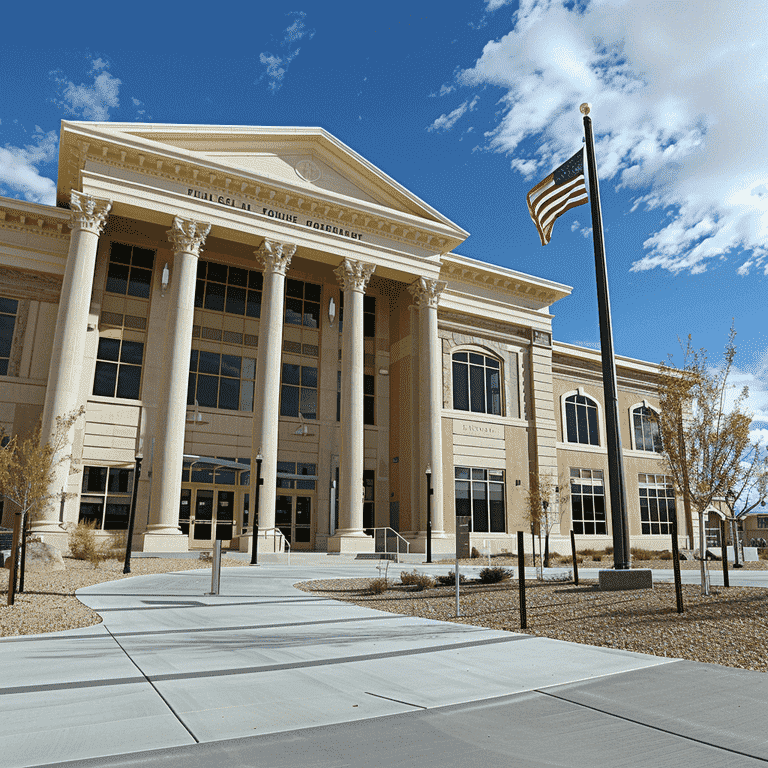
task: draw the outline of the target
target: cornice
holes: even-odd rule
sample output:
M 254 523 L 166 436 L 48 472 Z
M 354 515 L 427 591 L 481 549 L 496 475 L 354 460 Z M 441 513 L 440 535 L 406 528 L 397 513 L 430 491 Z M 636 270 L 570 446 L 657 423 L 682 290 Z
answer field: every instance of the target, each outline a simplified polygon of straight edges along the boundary
M 530 344 L 530 332 L 526 329 L 513 324 L 502 323 L 470 315 L 453 312 L 444 312 L 441 307 L 438 317 L 438 329 L 468 335 L 481 335 L 505 343 L 512 343 L 525 346 Z
M 218 163 L 209 158 L 191 157 L 186 151 L 170 146 L 149 147 L 123 138 L 77 133 L 69 128 L 68 141 L 61 144 L 59 164 L 62 172 L 58 192 L 59 197 L 71 188 L 82 188 L 81 174 L 88 159 L 107 167 L 141 174 L 149 178 L 163 179 L 187 187 L 195 187 L 226 197 L 234 197 L 258 207 L 278 206 L 287 213 L 310 216 L 329 225 L 351 228 L 369 235 L 384 235 L 387 239 L 424 249 L 426 258 L 450 249 L 461 243 L 467 234 L 457 228 L 453 231 L 445 224 L 388 208 L 379 204 L 351 198 L 320 188 L 312 189 L 282 181 L 259 176 Z
M 0 229 L 18 231 L 60 239 L 69 239 L 70 234 L 67 226 L 71 215 L 69 211 L 55 208 L 48 206 L 5 198 L 0 198 Z

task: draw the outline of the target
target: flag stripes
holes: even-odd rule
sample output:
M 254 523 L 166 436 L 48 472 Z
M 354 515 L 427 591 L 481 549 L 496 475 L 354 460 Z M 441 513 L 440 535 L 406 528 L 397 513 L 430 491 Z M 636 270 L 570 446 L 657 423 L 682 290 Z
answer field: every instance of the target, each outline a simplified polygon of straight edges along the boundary
M 550 241 L 555 220 L 570 209 L 588 202 L 588 196 L 585 182 L 583 158 L 583 149 L 579 151 L 534 187 L 527 195 L 527 202 L 530 215 L 538 231 L 543 246 Z

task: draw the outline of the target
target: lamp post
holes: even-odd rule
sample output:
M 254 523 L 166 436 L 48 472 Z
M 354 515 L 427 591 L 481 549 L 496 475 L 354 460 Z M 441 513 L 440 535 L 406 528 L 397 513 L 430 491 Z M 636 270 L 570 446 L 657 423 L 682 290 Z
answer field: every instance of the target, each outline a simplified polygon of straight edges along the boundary
M 431 497 L 433 493 L 431 479 L 432 467 L 428 464 L 425 470 L 427 489 L 427 528 L 426 551 L 426 563 L 432 563 L 432 540 L 431 542 L 432 533 Z
M 256 464 L 256 479 L 252 513 L 252 533 L 252 542 L 251 565 L 257 565 L 258 547 L 258 517 L 259 509 L 260 487 L 263 483 L 261 475 L 261 467 L 263 459 L 261 449 L 255 458 Z
M 138 454 L 135 458 L 135 466 L 133 488 L 128 524 L 125 559 L 123 573 L 127 574 L 131 573 L 130 561 L 132 552 L 132 540 L 134 527 L 136 507 L 138 492 L 138 485 L 141 471 L 142 455 Z
M 549 536 L 548 513 L 549 502 L 546 500 L 542 500 L 543 512 L 543 517 L 545 528 L 545 547 L 543 563 L 543 567 L 548 568 L 549 566 Z
M 729 488 L 726 493 L 726 501 L 731 513 L 731 524 L 732 536 L 734 547 L 734 568 L 742 568 L 743 564 L 740 562 L 739 553 L 738 528 L 736 521 L 735 510 L 735 506 L 736 496 L 732 489 Z M 723 546 L 724 550 L 723 557 L 727 557 L 727 548 L 724 541 Z

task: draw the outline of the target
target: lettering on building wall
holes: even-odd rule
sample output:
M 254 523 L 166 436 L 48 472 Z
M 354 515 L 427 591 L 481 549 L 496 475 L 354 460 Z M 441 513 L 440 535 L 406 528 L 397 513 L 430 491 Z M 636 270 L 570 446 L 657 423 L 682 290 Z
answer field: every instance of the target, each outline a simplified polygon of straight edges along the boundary
M 492 425 L 475 422 L 454 420 L 454 434 L 461 434 L 474 437 L 497 438 L 504 439 L 504 429 L 502 425 Z
M 199 190 L 188 188 L 187 192 L 188 196 L 225 206 L 247 211 L 272 219 L 283 221 L 301 226 L 299 216 L 270 208 L 263 207 L 261 213 L 252 209 L 250 204 L 236 199 Z M 364 240 L 361 233 L 306 218 L 303 225 L 311 229 L 318 230 L 360 241 Z

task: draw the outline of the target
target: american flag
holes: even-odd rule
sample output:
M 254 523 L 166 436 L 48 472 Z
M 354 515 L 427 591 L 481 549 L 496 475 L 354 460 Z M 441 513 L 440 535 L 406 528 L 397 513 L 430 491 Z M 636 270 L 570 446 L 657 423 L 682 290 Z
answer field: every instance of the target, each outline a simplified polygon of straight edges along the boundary
M 532 219 L 539 233 L 542 245 L 546 245 L 550 240 L 555 220 L 569 209 L 584 204 L 588 201 L 584 172 L 583 149 L 580 150 L 534 187 L 527 195 L 528 208 Z

